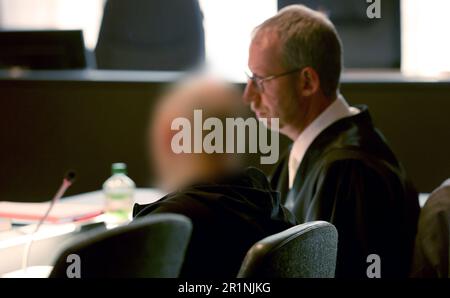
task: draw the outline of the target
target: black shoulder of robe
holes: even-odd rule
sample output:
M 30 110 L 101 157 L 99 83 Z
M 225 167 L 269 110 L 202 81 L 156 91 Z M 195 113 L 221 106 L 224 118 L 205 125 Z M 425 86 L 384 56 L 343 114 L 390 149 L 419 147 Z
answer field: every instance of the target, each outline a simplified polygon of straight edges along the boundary
M 134 212 L 134 217 L 141 217 L 149 214 L 164 213 L 175 213 L 182 214 L 190 218 L 193 224 L 193 231 L 180 276 L 186 278 L 232 278 L 236 277 L 242 262 L 248 250 L 253 244 L 267 236 L 277 233 L 290 227 L 296 223 L 292 214 L 283 207 L 280 201 L 278 192 L 272 190 L 266 176 L 256 168 L 249 168 L 241 173 L 228 176 L 220 181 L 197 184 L 167 195 L 157 202 L 147 205 L 135 205 Z
M 406 177 L 404 171 L 383 137 L 373 126 L 367 107 L 357 106 L 362 111 L 356 115 L 339 120 L 323 131 L 313 142 L 307 150 L 295 177 L 293 188 L 288 192 L 287 179 L 287 155 L 278 165 L 271 180 L 272 185 L 282 193 L 286 193 L 282 200 L 294 214 L 299 223 L 316 220 L 324 220 L 334 224 L 339 232 L 338 255 L 336 277 L 366 278 L 368 265 L 367 258 L 370 254 L 377 254 L 381 261 L 381 277 L 407 277 L 410 266 L 419 210 L 417 193 Z

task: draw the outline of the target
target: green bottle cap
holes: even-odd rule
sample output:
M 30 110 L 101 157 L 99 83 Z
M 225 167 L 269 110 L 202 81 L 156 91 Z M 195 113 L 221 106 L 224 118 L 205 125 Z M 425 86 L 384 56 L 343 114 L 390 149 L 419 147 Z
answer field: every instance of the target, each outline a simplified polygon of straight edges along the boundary
M 127 174 L 127 167 L 125 163 L 113 163 L 112 166 L 112 174 Z

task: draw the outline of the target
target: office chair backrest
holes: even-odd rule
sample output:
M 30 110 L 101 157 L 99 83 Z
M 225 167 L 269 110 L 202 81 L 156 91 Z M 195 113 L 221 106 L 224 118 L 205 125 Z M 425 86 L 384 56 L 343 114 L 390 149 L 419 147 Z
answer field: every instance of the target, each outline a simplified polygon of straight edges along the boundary
M 192 225 L 189 219 L 184 216 L 175 214 L 156 214 L 137 220 L 127 225 L 110 230 L 96 229 L 85 233 L 64 249 L 57 260 L 50 277 L 68 278 L 67 272 L 74 273 L 76 269 L 71 265 L 75 265 L 75 259 L 69 256 L 75 254 L 79 259 L 81 278 L 102 277 L 128 277 L 132 278 L 149 277 L 178 277 L 192 230 Z
M 450 278 L 450 248 L 449 244 L 450 238 L 450 179 L 447 179 L 442 185 L 432 192 L 422 209 L 419 218 L 413 261 L 411 272 L 411 277 L 422 278 Z
M 253 245 L 248 252 L 238 273 L 238 277 L 243 278 L 329 278 L 334 277 L 336 263 L 337 249 L 337 230 L 332 224 L 322 221 L 316 221 L 298 225 L 279 233 L 267 237 Z
M 97 45 L 95 52 L 98 68 L 103 69 L 167 70 L 176 71 L 186 70 L 195 67 L 204 61 L 205 50 L 204 41 L 203 16 L 197 0 L 167 0 L 163 1 L 157 0 L 108 0 L 105 7 Z

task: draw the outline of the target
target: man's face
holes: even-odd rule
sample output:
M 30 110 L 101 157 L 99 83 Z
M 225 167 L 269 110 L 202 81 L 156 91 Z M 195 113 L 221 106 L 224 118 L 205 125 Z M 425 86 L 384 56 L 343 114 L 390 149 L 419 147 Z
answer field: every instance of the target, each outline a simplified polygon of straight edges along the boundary
M 252 110 L 256 115 L 258 119 L 263 118 L 279 118 L 280 132 L 284 133 L 293 126 L 298 120 L 301 103 L 301 99 L 297 91 L 298 75 L 294 72 L 293 74 L 280 77 L 263 82 L 263 90 L 258 89 L 254 82 L 249 80 L 244 93 L 244 102 L 250 105 Z M 265 77 L 280 74 L 291 70 L 282 66 L 281 61 L 281 49 L 279 39 L 276 33 L 272 32 L 259 32 L 250 45 L 248 66 L 253 75 L 259 77 Z

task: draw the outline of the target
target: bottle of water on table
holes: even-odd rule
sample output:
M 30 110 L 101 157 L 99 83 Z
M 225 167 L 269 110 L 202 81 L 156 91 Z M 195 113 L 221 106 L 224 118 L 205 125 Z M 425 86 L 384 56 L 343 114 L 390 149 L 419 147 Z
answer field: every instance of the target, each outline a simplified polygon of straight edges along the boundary
M 125 163 L 114 163 L 112 166 L 112 176 L 104 182 L 103 189 L 106 199 L 106 213 L 111 221 L 120 223 L 121 222 L 125 222 L 131 219 L 131 214 L 133 203 L 133 197 L 135 189 L 135 183 L 127 175 L 127 167 Z

